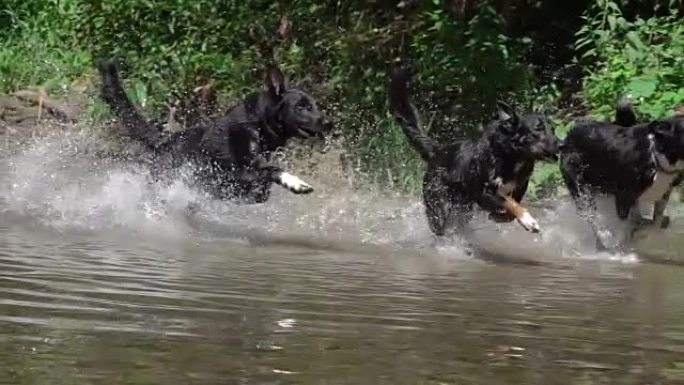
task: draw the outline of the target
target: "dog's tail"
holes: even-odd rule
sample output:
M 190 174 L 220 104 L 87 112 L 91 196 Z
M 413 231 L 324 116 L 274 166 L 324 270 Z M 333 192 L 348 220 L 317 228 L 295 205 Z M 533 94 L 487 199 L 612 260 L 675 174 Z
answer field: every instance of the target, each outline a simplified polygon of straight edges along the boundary
M 113 60 L 102 60 L 97 63 L 101 77 L 102 85 L 101 94 L 102 98 L 110 107 L 124 128 L 123 135 L 127 136 L 142 143 L 147 146 L 154 148 L 158 146 L 161 142 L 161 132 L 153 125 L 146 121 L 128 97 L 121 83 L 116 65 Z
M 397 68 L 392 71 L 388 88 L 388 96 L 390 107 L 408 139 L 411 144 L 426 162 L 433 158 L 437 145 L 434 141 L 425 135 L 421 130 L 418 111 L 410 101 L 408 89 L 408 83 L 411 77 L 406 69 Z
M 636 113 L 634 110 L 632 104 L 627 100 L 623 99 L 618 102 L 616 106 L 615 117 L 614 123 L 621 126 L 626 127 L 630 127 L 636 125 L 637 121 Z

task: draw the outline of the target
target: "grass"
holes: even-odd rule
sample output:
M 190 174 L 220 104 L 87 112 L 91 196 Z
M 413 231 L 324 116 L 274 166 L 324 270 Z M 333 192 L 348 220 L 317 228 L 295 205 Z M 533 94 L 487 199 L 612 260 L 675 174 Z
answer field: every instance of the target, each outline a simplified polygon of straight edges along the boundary
M 58 98 L 68 95 L 72 89 L 85 83 L 89 93 L 94 95 L 94 88 L 96 73 L 90 48 L 80 41 L 77 34 L 78 16 L 77 2 L 67 2 L 70 6 L 46 8 L 0 32 L 0 92 L 12 92 L 25 87 L 42 87 L 53 97 Z M 348 140 L 347 152 L 354 169 L 362 176 L 360 182 L 393 190 L 398 190 L 415 193 L 421 190 L 425 166 L 414 149 L 408 143 L 403 132 L 390 115 L 369 118 L 363 126 L 347 132 L 353 132 L 354 140 Z M 154 73 L 131 73 L 126 86 L 132 100 L 146 112 L 166 101 L 162 85 L 166 83 Z M 539 198 L 553 193 L 560 180 L 557 165 L 545 164 L 538 166 L 530 185 L 530 198 Z M 100 123 L 110 117 L 108 109 L 96 98 L 91 98 L 81 118 L 89 123 L 85 129 L 96 130 Z M 348 106 L 343 108 L 355 110 Z
M 72 86 L 85 77 L 94 77 L 93 61 L 90 54 L 76 46 L 66 43 L 44 38 L 34 31 L 30 31 L 8 40 L 0 47 L 0 92 L 12 92 L 27 86 L 42 87 L 52 96 L 66 95 Z M 399 190 L 413 193 L 421 191 L 424 164 L 416 152 L 408 143 L 403 132 L 391 117 L 386 116 L 378 120 L 375 127 L 362 127 L 362 139 L 351 147 L 352 159 L 356 168 L 367 182 L 377 186 L 384 186 L 391 190 Z M 556 164 L 542 164 L 537 167 L 530 183 L 529 198 L 533 200 L 552 195 L 560 181 L 560 175 Z M 90 123 L 90 129 L 111 116 L 107 108 L 95 98 L 88 103 L 82 118 Z M 130 97 L 138 105 L 149 111 L 151 95 L 146 85 L 142 81 L 131 80 L 128 88 Z M 567 130 L 568 124 L 556 124 L 561 134 Z
M 76 79 L 92 71 L 92 59 L 89 52 L 79 46 L 75 41 L 65 40 L 58 36 L 47 33 L 41 28 L 35 28 L 28 25 L 24 28 L 14 31 L 5 36 L 0 35 L 0 86 L 1 92 L 11 92 L 28 85 L 44 87 L 48 92 L 55 94 L 62 92 Z
M 386 184 L 389 188 L 412 192 L 419 191 L 422 184 L 422 177 L 424 165 L 418 154 L 409 144 L 400 126 L 391 118 L 383 118 L 377 122 L 376 129 L 371 133 L 364 135 L 365 139 L 357 145 L 358 156 L 360 160 L 360 167 L 363 174 L 371 176 L 375 184 Z M 368 132 L 373 128 L 367 128 Z

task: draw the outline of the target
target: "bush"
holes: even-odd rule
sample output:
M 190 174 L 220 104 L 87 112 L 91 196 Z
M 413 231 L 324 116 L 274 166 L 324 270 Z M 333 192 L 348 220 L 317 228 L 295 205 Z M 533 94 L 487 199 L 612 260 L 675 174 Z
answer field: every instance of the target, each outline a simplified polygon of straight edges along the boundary
M 79 36 L 74 33 L 82 11 L 77 0 L 53 1 L 35 1 L 5 0 L 0 7 L 0 39 L 4 40 L 0 48 L 0 92 L 12 91 L 23 86 L 43 86 L 50 92 L 62 92 L 64 87 L 77 78 L 88 72 L 91 65 L 91 56 Z
M 512 31 L 532 31 L 529 27 L 545 17 L 555 17 L 564 26 L 578 26 L 572 12 L 558 14 L 554 8 L 519 0 L 456 1 L 422 0 L 333 1 L 329 0 L 218 2 L 207 0 L 117 0 L 106 2 L 87 0 L 5 0 L 0 7 L 0 88 L 7 92 L 26 85 L 43 85 L 53 92 L 65 90 L 80 76 L 93 74 L 93 59 L 104 56 L 121 57 L 128 65 L 126 76 L 131 96 L 150 113 L 167 103 L 170 95 L 213 79 L 225 99 L 239 97 L 261 85 L 261 69 L 272 60 L 281 65 L 292 79 L 313 91 L 345 140 L 351 164 L 369 178 L 410 190 L 420 187 L 422 164 L 387 111 L 385 100 L 386 70 L 401 62 L 416 71 L 415 102 L 430 125 L 430 134 L 442 141 L 477 135 L 481 124 L 495 116 L 495 101 L 503 98 L 525 110 L 542 106 L 553 116 L 561 138 L 568 127 L 562 111 L 553 110 L 562 91 L 555 86 L 563 81 L 543 85 L 535 76 L 553 80 L 547 73 L 563 73 L 557 68 L 530 67 L 528 57 L 545 57 L 539 53 L 553 46 L 549 37 L 538 43 Z M 635 97 L 639 110 L 649 116 L 663 115 L 682 99 L 684 32 L 674 6 L 657 8 L 653 17 L 628 20 L 614 1 L 600 0 L 585 13 L 585 25 L 578 33 L 575 49 L 582 54 L 579 62 L 590 70 L 584 81 L 584 98 L 597 115 L 608 115 L 618 95 Z M 556 165 L 541 165 L 533 177 L 529 194 L 535 198 L 553 193 L 560 182 Z M 567 56 L 567 38 L 558 38 L 555 58 Z M 644 7 L 631 0 L 628 7 L 639 12 Z M 91 107 L 91 116 L 105 116 L 95 107 Z M 291 25 L 288 34 L 281 27 Z M 568 9 L 583 9 L 581 4 Z
M 8 80 L 3 89 L 48 81 L 48 73 L 65 81 L 90 68 L 92 58 L 107 56 L 122 57 L 130 66 L 127 76 L 133 98 L 150 111 L 164 105 L 172 91 L 182 91 L 212 79 L 228 98 L 241 96 L 261 83 L 260 68 L 275 60 L 295 79 L 303 80 L 333 117 L 361 169 L 381 179 L 391 178 L 404 187 L 419 186 L 420 163 L 388 116 L 385 104 L 386 70 L 401 59 L 415 69 L 419 86 L 417 103 L 425 114 L 440 110 L 431 132 L 441 139 L 477 134 L 478 125 L 493 117 L 495 100 L 502 97 L 516 102 L 514 95 L 525 94 L 532 82 L 531 73 L 521 54 L 531 45 L 530 40 L 507 38 L 504 19 L 493 7 L 494 1 L 478 2 L 467 16 L 454 13 L 439 1 L 401 2 L 380 1 L 374 2 L 303 1 L 284 3 L 266 1 L 218 2 L 207 0 L 145 0 L 100 2 L 82 0 L 48 1 L 11 1 L 5 6 L 14 21 L 7 32 L 13 44 L 7 48 L 11 55 L 22 54 L 20 68 L 4 66 Z M 34 36 L 42 41 L 41 49 L 49 59 L 50 65 L 29 56 L 37 49 L 31 42 Z M 282 36 L 276 33 L 283 15 L 292 23 L 291 32 Z M 48 66 L 58 68 L 63 74 L 48 70 Z
M 638 15 L 631 21 L 625 17 L 618 2 L 610 0 L 598 0 L 584 15 L 585 23 L 577 33 L 576 49 L 579 62 L 588 74 L 584 77 L 582 96 L 592 115 L 600 120 L 613 118 L 615 105 L 619 98 L 626 98 L 632 101 L 643 119 L 672 116 L 675 105 L 684 102 L 684 47 L 684 25 L 681 21 L 681 16 L 675 4 L 656 4 L 649 17 L 645 19 Z M 554 165 L 545 164 L 538 166 L 530 184 L 530 196 L 535 197 L 553 195 L 562 182 L 558 168 Z M 557 113 L 555 121 L 559 137 L 563 138 L 571 126 L 569 115 L 563 122 L 557 119 L 565 114 Z
M 581 59 L 588 64 L 589 74 L 584 79 L 584 95 L 588 104 L 597 115 L 604 118 L 610 115 L 618 98 L 627 97 L 633 101 L 637 110 L 647 118 L 671 116 L 675 105 L 684 102 L 684 24 L 677 9 L 673 7 L 664 10 L 666 14 L 645 19 L 638 17 L 631 21 L 625 19 L 620 8 L 616 2 L 609 0 L 599 0 L 586 18 L 587 23 L 578 33 L 577 49 L 582 51 Z

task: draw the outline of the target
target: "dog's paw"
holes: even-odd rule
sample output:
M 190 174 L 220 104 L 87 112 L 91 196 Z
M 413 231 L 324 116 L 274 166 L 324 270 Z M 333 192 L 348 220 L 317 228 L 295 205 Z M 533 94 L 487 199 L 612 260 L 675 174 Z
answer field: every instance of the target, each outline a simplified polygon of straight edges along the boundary
M 280 184 L 291 191 L 296 194 L 307 194 L 312 192 L 313 188 L 308 184 L 298 177 L 286 172 L 281 172 L 278 177 Z
M 541 228 L 536 220 L 529 212 L 525 211 L 522 216 L 521 215 L 518 219 L 519 223 L 528 231 L 535 233 L 541 232 Z

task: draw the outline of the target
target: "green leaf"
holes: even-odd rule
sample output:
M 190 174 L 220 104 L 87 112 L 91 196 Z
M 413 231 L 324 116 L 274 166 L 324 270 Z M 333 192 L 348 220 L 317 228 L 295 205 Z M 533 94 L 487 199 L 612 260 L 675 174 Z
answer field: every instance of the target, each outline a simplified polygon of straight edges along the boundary
M 629 94 L 633 97 L 639 98 L 640 97 L 647 98 L 654 94 L 657 88 L 658 84 L 658 80 L 655 76 L 651 75 L 634 78 L 626 85 L 626 89 Z
M 631 43 L 634 48 L 638 50 L 644 51 L 648 50 L 647 49 L 646 45 L 642 42 L 638 34 L 634 31 L 631 31 L 626 34 L 626 37 L 629 43 Z
M 641 60 L 644 56 L 645 55 L 641 52 L 628 45 L 628 46 L 625 47 L 625 51 L 628 58 L 631 62 L 636 62 Z

